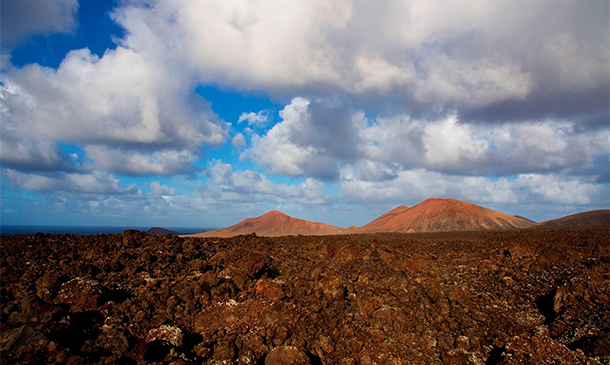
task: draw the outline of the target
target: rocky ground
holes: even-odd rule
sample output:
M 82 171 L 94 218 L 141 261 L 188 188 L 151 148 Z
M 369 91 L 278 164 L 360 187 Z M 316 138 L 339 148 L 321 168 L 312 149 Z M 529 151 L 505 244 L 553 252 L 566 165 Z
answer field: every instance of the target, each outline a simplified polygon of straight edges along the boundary
M 381 234 L 313 237 L 300 236 L 268 238 L 251 235 L 225 239 L 160 236 L 131 231 L 116 235 L 79 236 L 38 234 L 27 238 L 1 238 L 1 321 L 0 346 L 2 363 L 121 364 L 156 363 L 193 364 L 607 364 L 610 360 L 609 228 L 600 228 L 430 234 Z

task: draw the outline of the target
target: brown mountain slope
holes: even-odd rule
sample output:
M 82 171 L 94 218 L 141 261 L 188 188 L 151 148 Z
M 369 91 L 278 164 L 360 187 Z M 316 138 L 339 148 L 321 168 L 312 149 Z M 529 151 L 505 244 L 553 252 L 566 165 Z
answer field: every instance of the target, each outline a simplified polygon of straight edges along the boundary
M 520 215 L 514 215 L 514 217 L 530 222 L 536 224 L 537 224 L 539 223 L 535 221 Z
M 600 210 L 596 210 L 579 213 L 552 220 L 542 222 L 536 227 L 545 228 L 563 227 L 582 226 L 606 226 L 610 225 L 610 209 L 604 209 Z
M 261 216 L 246 219 L 236 224 L 226 228 L 194 234 L 193 237 L 229 237 L 246 234 L 255 233 L 259 236 L 276 236 L 295 235 L 299 234 L 304 235 L 327 235 L 347 233 L 347 229 L 342 228 L 317 222 L 313 222 L 291 217 L 277 210 L 273 210 Z
M 496 230 L 526 228 L 534 226 L 534 223 L 473 204 L 453 199 L 445 199 L 431 198 L 417 205 L 396 214 L 389 214 L 399 209 L 389 212 L 361 228 L 357 233 L 391 232 L 430 232 L 453 231 L 482 230 Z
M 374 220 L 367 224 L 359 228 L 354 229 L 359 233 L 370 232 L 394 232 L 395 226 L 396 217 L 405 212 L 410 208 L 406 206 L 399 206 L 380 216 Z

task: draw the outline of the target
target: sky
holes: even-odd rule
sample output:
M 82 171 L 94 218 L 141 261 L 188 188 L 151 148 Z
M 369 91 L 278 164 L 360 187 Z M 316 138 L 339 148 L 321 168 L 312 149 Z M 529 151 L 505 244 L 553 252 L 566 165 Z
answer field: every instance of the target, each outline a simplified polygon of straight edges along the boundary
M 199 227 L 223 227 L 274 209 L 299 218 L 341 226 L 362 225 L 399 205 L 412 206 L 430 197 L 461 199 L 506 213 L 541 221 L 579 212 L 610 207 L 610 73 L 609 8 L 607 0 L 469 0 L 451 1 L 429 0 L 103 0 L 1 0 L 0 148 L 2 225 L 67 225 Z

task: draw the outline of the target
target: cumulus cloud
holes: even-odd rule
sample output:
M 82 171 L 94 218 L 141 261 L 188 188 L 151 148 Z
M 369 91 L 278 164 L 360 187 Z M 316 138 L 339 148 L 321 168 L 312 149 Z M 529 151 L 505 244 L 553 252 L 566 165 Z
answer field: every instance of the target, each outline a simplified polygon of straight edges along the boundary
M 2 123 L 1 129 L 2 133 L 0 148 L 0 163 L 3 167 L 17 169 L 25 171 L 37 171 L 41 172 L 50 171 L 76 171 L 82 169 L 82 161 L 78 155 L 69 155 L 61 151 L 60 145 L 54 141 L 40 140 L 17 135 L 10 131 L 8 123 Z
M 225 141 L 228 135 L 227 128 L 202 100 L 197 100 L 190 96 L 189 84 L 184 81 L 185 75 L 168 73 L 164 64 L 158 64 L 132 49 L 119 47 L 108 51 L 100 58 L 85 49 L 69 52 L 57 70 L 33 64 L 21 68 L 9 67 L 2 76 L 1 98 L 3 121 L 3 129 L 11 133 L 2 135 L 3 143 L 12 143 L 32 151 L 37 148 L 40 153 L 28 154 L 33 158 L 38 157 L 39 164 L 58 158 L 49 147 L 54 145 L 54 141 L 75 141 L 87 146 L 86 150 L 102 169 L 128 175 L 167 175 L 192 172 L 194 161 L 202 146 L 208 144 L 217 145 Z M 36 148 L 29 140 L 39 141 Z
M 276 125 L 263 136 L 253 135 L 252 140 L 252 148 L 243 153 L 242 157 L 249 158 L 267 167 L 272 174 L 283 174 L 291 176 L 312 176 L 327 180 L 337 178 L 338 168 L 341 161 L 354 161 L 360 156 L 357 135 L 357 124 L 362 121 L 362 114 L 353 114 L 349 108 L 335 108 L 336 104 L 332 101 L 320 100 L 312 103 L 307 99 L 298 96 L 279 113 L 282 121 Z
M 246 212 L 259 212 L 263 205 L 315 204 L 322 210 L 339 201 L 323 193 L 329 182 L 340 188 L 340 203 L 371 205 L 375 202 L 413 204 L 431 196 L 451 196 L 475 202 L 503 205 L 536 203 L 592 206 L 607 205 L 610 75 L 607 25 L 610 11 L 605 1 L 533 1 L 519 0 L 446 2 L 439 0 L 382 1 L 344 0 L 330 1 L 265 0 L 250 2 L 215 0 L 205 1 L 131 0 L 120 2 L 111 17 L 126 31 L 117 48 L 99 57 L 84 49 L 71 51 L 56 70 L 35 65 L 14 68 L 5 52 L 0 80 L 1 152 L 4 182 L 15 188 L 44 193 L 84 197 L 81 209 L 135 209 L 152 214 L 226 209 L 228 203 L 249 207 Z M 272 96 L 274 102 L 291 100 L 280 113 L 281 120 L 267 131 L 269 115 L 266 111 L 243 113 L 237 121 L 247 127 L 229 140 L 232 146 L 270 173 L 302 179 L 299 185 L 276 184 L 258 171 L 235 171 L 232 166 L 215 161 L 205 171 L 208 183 L 195 186 L 196 193 L 182 196 L 168 186 L 153 182 L 147 198 L 134 186 L 123 186 L 113 175 L 136 176 L 189 174 L 188 178 L 198 176 L 198 163 L 207 147 L 228 142 L 230 127 L 213 113 L 209 103 L 192 93 L 200 84 L 218 86 L 231 91 L 255 90 Z M 14 44 L 33 34 L 71 31 L 78 2 L 65 0 L 45 2 L 30 0 L 18 4 L 33 15 L 8 18 L 17 1 L 2 2 L 2 46 Z M 62 143 L 82 145 L 82 155 L 70 155 L 62 150 Z
M 69 52 L 57 70 L 33 64 L 20 68 L 10 68 L 3 76 L 3 111 L 8 122 L 27 128 L 35 135 L 58 139 L 72 139 L 87 142 L 140 145 L 146 144 L 196 146 L 205 142 L 218 143 L 224 141 L 225 133 L 222 128 L 211 121 L 212 113 L 198 115 L 186 108 L 185 101 L 189 98 L 185 89 L 182 95 L 174 95 L 172 88 L 184 89 L 178 80 L 166 73 L 163 66 L 146 59 L 143 54 L 121 47 L 115 50 L 108 50 L 101 59 L 86 49 Z
M 246 145 L 246 141 L 245 138 L 242 133 L 238 133 L 233 137 L 231 141 L 231 145 L 235 147 L 242 147 Z
M 153 193 L 154 194 L 158 196 L 175 196 L 177 192 L 175 188 L 171 188 L 167 185 L 162 184 L 157 181 L 153 181 L 152 183 L 151 181 L 150 187 Z
M 79 7 L 78 0 L 57 0 L 53 1 L 43 0 L 2 0 L 1 23 L 1 43 L 3 47 L 10 47 L 32 35 L 39 34 L 62 33 L 70 33 L 75 29 L 76 25 L 75 16 Z
M 450 197 L 485 205 L 494 204 L 498 206 L 508 206 L 528 203 L 562 205 L 594 205 L 598 207 L 604 207 L 608 205 L 607 185 L 597 183 L 586 178 L 556 174 L 522 174 L 510 179 L 506 178 L 501 178 L 494 181 L 485 177 L 474 177 L 451 175 L 419 169 L 400 171 L 395 179 L 381 182 L 348 179 L 342 180 L 339 185 L 341 190 L 341 198 L 348 202 L 361 204 L 372 203 L 398 203 L 411 205 L 416 204 L 430 197 Z
M 405 2 L 379 1 L 373 4 L 357 0 L 322 1 L 318 0 L 305 2 L 266 0 L 253 3 L 191 0 L 176 2 L 158 0 L 141 7 L 136 2 L 116 10 L 114 17 L 129 33 L 123 44 L 137 50 L 160 49 L 153 43 L 167 44 L 198 72 L 201 81 L 239 89 L 262 89 L 278 94 L 313 93 L 339 90 L 352 95 L 360 101 L 374 97 L 380 104 L 384 97 L 398 97 L 399 104 L 418 109 L 441 105 L 450 105 L 473 115 L 491 115 L 485 110 L 511 102 L 534 114 L 543 99 L 551 98 L 569 101 L 574 89 L 603 91 L 609 86 L 608 33 L 598 31 L 607 25 L 608 9 L 604 1 L 595 1 L 583 6 L 577 1 L 567 1 L 558 6 L 553 1 L 505 1 L 493 2 L 469 1 L 456 3 L 416 0 Z M 598 100 L 591 100 L 588 106 L 599 111 L 601 106 Z
M 578 128 L 576 122 L 547 120 L 485 126 L 460 121 L 457 114 L 449 114 L 437 119 L 417 119 L 402 114 L 390 117 L 365 118 L 363 111 L 358 111 L 341 104 L 318 100 L 313 102 L 303 98 L 296 98 L 280 112 L 282 120 L 263 136 L 253 135 L 251 148 L 243 153 L 242 157 L 249 158 L 266 167 L 270 173 L 294 176 L 315 176 L 326 181 L 336 181 L 342 176 L 358 175 L 359 179 L 380 181 L 394 177 L 398 171 L 419 168 L 446 173 L 481 176 L 490 175 L 502 176 L 527 173 L 556 172 L 577 166 L 592 165 L 596 158 L 609 155 L 607 142 L 610 135 L 607 129 L 587 131 Z
M 207 175 L 211 184 L 204 189 L 205 193 L 215 195 L 220 202 L 225 201 L 233 201 L 243 203 L 257 201 L 262 202 L 267 201 L 278 203 L 283 203 L 287 201 L 292 201 L 304 204 L 320 204 L 324 203 L 326 198 L 323 189 L 323 183 L 312 178 L 308 178 L 303 182 L 297 185 L 277 184 L 271 181 L 263 174 L 252 170 L 240 171 L 233 171 L 232 165 L 223 163 L 220 161 L 215 161 L 208 169 Z

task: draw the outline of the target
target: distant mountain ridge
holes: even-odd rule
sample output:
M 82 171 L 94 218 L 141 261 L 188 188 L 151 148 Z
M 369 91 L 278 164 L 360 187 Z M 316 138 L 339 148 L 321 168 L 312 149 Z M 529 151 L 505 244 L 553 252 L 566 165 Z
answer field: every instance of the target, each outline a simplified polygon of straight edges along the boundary
M 255 233 L 259 236 L 266 236 L 303 235 L 329 235 L 350 233 L 348 229 L 334 226 L 318 222 L 311 222 L 301 219 L 291 217 L 277 210 L 273 210 L 261 216 L 246 219 L 231 226 L 226 228 L 198 233 L 190 236 L 195 237 L 229 237 L 246 234 Z
M 404 233 L 427 232 L 464 231 L 475 230 L 496 230 L 528 228 L 534 226 L 533 222 L 512 216 L 470 203 L 454 199 L 430 198 L 410 208 L 404 207 L 399 207 L 381 216 L 370 223 L 361 227 L 355 233 L 397 232 Z
M 537 227 L 544 228 L 569 227 L 580 226 L 606 226 L 610 225 L 610 209 L 604 209 L 600 210 L 595 210 L 583 212 L 566 216 L 556 219 L 546 221 L 538 224 Z
M 153 227 L 146 231 L 146 233 L 150 234 L 165 235 L 179 235 L 180 233 L 176 231 L 166 229 L 159 227 Z
M 360 227 L 342 228 L 318 222 L 310 222 L 302 219 L 294 218 L 276 210 L 271 211 L 258 217 L 248 218 L 229 227 L 195 234 L 188 236 L 197 237 L 229 237 L 254 233 L 260 236 L 308 235 L 364 234 L 371 233 L 403 233 L 496 230 L 521 229 L 537 227 L 582 226 L 595 225 L 610 225 L 610 209 L 580 213 L 539 224 L 522 216 L 513 216 L 467 202 L 449 198 L 430 198 L 412 207 L 399 206 Z

